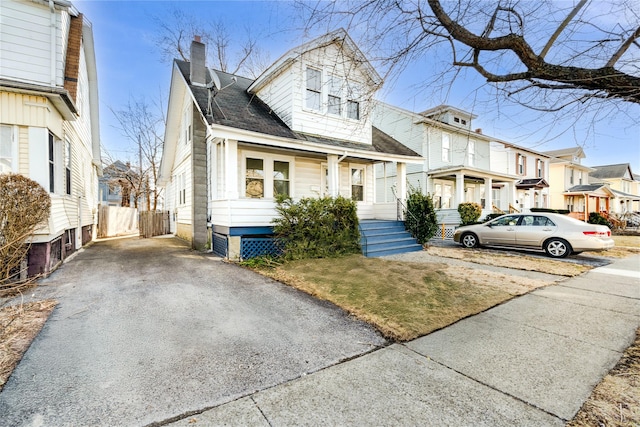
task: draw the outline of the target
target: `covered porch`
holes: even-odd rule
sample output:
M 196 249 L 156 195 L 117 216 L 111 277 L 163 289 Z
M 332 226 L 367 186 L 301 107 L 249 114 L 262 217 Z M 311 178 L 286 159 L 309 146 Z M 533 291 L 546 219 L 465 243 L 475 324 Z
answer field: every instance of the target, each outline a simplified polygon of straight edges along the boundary
M 572 187 L 564 193 L 565 204 L 569 211 L 569 215 L 579 220 L 587 222 L 589 218 L 589 213 L 596 212 L 602 214 L 607 218 L 611 209 L 611 205 L 614 194 L 612 190 L 606 185 L 584 185 Z

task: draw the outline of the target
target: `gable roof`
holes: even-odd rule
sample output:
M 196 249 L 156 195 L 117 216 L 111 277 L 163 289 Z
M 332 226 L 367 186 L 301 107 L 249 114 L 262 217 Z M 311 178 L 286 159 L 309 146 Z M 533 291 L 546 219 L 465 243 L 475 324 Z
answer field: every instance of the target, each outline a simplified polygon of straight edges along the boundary
M 571 157 L 570 161 L 575 157 L 581 158 L 585 158 L 586 156 L 583 149 L 577 145 L 576 147 L 572 147 L 563 149 L 554 150 L 543 152 L 548 156 L 566 160 L 567 157 Z
M 575 194 L 594 193 L 599 191 L 597 190 L 602 190 L 602 192 L 607 193 L 612 198 L 614 194 L 608 185 L 602 184 L 590 184 L 588 185 L 578 185 L 570 188 L 563 194 L 567 194 L 571 193 Z
M 595 170 L 590 173 L 591 177 L 603 179 L 624 178 L 626 173 L 629 172 L 629 178 L 633 177 L 630 167 L 629 163 L 624 163 L 620 164 L 609 165 L 599 166 L 592 166 Z
M 267 84 L 289 65 L 302 56 L 303 54 L 312 50 L 333 44 L 339 44 L 354 60 L 354 62 L 360 66 L 371 81 L 372 85 L 377 86 L 382 83 L 382 79 L 348 34 L 345 29 L 341 28 L 332 32 L 323 35 L 288 51 L 263 72 L 248 88 L 249 93 L 256 93 Z
M 442 104 L 435 107 L 426 110 L 418 114 L 428 117 L 436 116 L 445 112 L 449 111 L 456 114 L 468 117 L 472 119 L 477 118 L 477 115 L 460 109 L 449 105 Z
M 247 91 L 253 81 L 247 78 L 218 71 L 209 70 L 206 77 L 206 82 L 209 87 L 212 80 L 212 72 L 219 78 L 220 89 L 212 92 L 206 87 L 192 85 L 189 79 L 190 62 L 176 60 L 175 64 L 192 94 L 202 115 L 210 125 L 220 125 L 304 142 L 305 141 L 347 149 L 354 149 L 377 153 L 422 158 L 419 154 L 408 148 L 390 136 L 374 127 L 372 134 L 372 144 L 365 144 L 329 138 L 293 131 L 257 96 Z M 210 92 L 214 96 L 210 99 Z

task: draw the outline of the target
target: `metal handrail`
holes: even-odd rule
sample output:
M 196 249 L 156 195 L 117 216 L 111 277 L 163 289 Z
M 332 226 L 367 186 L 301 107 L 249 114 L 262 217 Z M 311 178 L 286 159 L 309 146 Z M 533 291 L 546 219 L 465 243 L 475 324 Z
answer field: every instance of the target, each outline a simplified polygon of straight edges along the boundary
M 361 227 L 360 223 L 358 223 L 358 227 L 360 232 L 361 240 L 363 237 L 364 241 L 364 256 L 366 257 L 368 254 L 368 245 L 367 238 L 364 232 L 362 227 Z
M 418 224 L 418 220 L 408 209 L 401 199 L 396 197 L 397 205 L 397 220 L 402 221 L 404 222 L 405 226 L 407 225 L 401 212 L 405 212 L 411 216 L 414 221 L 416 227 Z M 411 229 L 413 230 L 410 230 L 414 238 L 417 238 L 417 233 L 415 229 Z

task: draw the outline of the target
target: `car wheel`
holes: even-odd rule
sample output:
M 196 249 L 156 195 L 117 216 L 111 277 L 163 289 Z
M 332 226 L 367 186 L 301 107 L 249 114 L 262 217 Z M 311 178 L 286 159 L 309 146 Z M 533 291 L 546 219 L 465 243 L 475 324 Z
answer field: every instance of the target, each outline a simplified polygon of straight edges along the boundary
M 552 238 L 545 243 L 545 252 L 550 256 L 556 258 L 563 258 L 569 255 L 572 251 L 572 250 L 568 242 L 562 239 Z
M 476 235 L 472 233 L 467 233 L 463 235 L 462 234 L 461 240 L 460 240 L 463 246 L 467 248 L 473 248 L 478 246 L 479 244 L 478 239 Z

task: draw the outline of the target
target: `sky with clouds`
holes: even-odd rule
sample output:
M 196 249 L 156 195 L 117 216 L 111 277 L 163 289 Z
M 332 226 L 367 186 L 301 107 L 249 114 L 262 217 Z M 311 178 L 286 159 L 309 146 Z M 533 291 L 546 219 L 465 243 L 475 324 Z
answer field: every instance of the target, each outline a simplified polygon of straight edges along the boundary
M 74 5 L 92 24 L 93 28 L 98 70 L 102 144 L 114 159 L 135 161 L 138 157 L 135 145 L 122 136 L 112 110 L 122 110 L 131 99 L 145 99 L 150 103 L 161 103 L 165 109 L 172 64 L 164 60 L 156 42 L 159 29 L 158 18 L 165 19 L 176 9 L 205 22 L 224 21 L 232 37 L 231 44 L 244 39 L 248 31 L 257 39 L 260 49 L 273 62 L 290 49 L 320 34 L 307 34 L 292 1 L 135 1 L 74 0 Z M 587 156 L 583 163 L 589 166 L 630 162 L 634 174 L 640 174 L 640 106 L 634 105 L 595 121 L 587 114 L 583 117 L 539 114 L 498 100 L 475 73 L 468 71 L 459 76 L 453 85 L 443 85 L 447 90 L 426 90 L 422 84 L 425 72 L 429 72 L 431 63 L 426 57 L 413 61 L 402 73 L 389 80 L 377 96 L 384 101 L 412 111 L 420 112 L 440 104 L 448 104 L 472 112 L 478 116 L 472 127 L 482 129 L 484 134 L 540 151 L 552 150 L 578 145 L 583 146 Z M 372 58 L 376 53 L 363 51 L 365 56 Z

